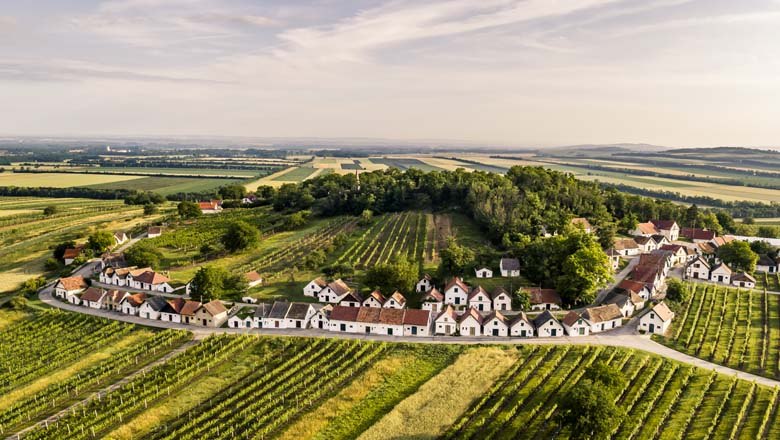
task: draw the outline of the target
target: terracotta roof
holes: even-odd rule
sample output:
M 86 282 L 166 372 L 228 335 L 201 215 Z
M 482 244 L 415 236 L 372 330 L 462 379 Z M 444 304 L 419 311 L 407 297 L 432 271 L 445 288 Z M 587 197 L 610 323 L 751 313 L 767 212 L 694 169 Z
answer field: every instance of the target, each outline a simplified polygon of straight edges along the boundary
M 153 285 L 160 284 L 164 283 L 169 281 L 169 279 L 163 275 L 153 271 L 146 271 L 138 275 L 133 276 L 136 281 Z
M 123 299 L 129 303 L 134 307 L 139 307 L 146 300 L 147 296 L 145 293 L 138 293 L 130 295 L 129 295 Z
M 645 287 L 645 283 L 638 281 L 624 279 L 624 280 L 619 283 L 617 287 L 626 291 L 638 293 L 642 291 Z
M 398 303 L 401 305 L 405 305 L 407 301 L 403 294 L 402 295 L 399 291 L 395 291 L 392 295 L 391 298 L 392 298 Z
M 180 310 L 181 315 L 192 316 L 196 313 L 196 311 L 200 308 L 202 304 L 197 301 L 191 301 L 187 300 Z
M 652 308 L 652 312 L 653 310 L 663 322 L 673 319 L 674 314 L 664 302 L 660 302 Z
M 203 307 L 210 315 L 215 316 L 227 312 L 227 310 L 222 302 L 218 300 L 213 300 L 203 305 Z
M 520 268 L 520 263 L 518 259 L 516 258 L 502 258 L 500 261 L 500 268 L 503 270 L 519 270 Z
M 313 282 L 317 285 L 322 288 L 326 287 L 328 284 L 327 282 L 320 277 L 313 279 L 312 282 Z
M 734 237 L 729 235 L 725 235 L 727 236 L 722 236 L 713 238 L 710 242 L 711 243 L 716 247 L 719 247 L 723 245 L 731 242 L 734 241 Z
M 571 311 L 563 318 L 562 323 L 569 327 L 575 324 L 581 317 L 577 312 Z
M 493 319 L 497 319 L 503 323 L 503 324 L 508 325 L 509 321 L 506 316 L 505 316 L 499 311 L 493 311 L 484 318 L 484 322 L 486 323 L 491 320 Z
M 85 290 L 81 297 L 81 301 L 99 302 L 104 297 L 106 293 L 101 289 L 94 287 L 90 287 Z
M 652 240 L 655 245 L 655 242 L 652 236 L 637 236 L 633 238 L 634 242 L 639 245 L 645 245 L 649 243 Z
M 453 277 L 450 281 L 446 286 L 444 290 L 445 292 L 447 291 L 454 286 L 458 286 L 465 292 L 469 292 L 469 289 L 467 285 L 463 282 L 461 278 L 457 277 Z
M 251 272 L 247 272 L 244 276 L 249 282 L 261 281 L 263 279 L 257 271 L 249 271 Z
M 147 229 L 147 234 L 161 234 L 162 232 L 162 227 L 156 226 L 152 226 Z
M 175 299 L 168 300 L 168 302 L 171 312 L 176 313 L 181 313 L 182 310 L 186 302 L 184 299 L 180 298 L 173 298 Z
M 442 302 L 444 299 L 444 295 L 438 291 L 434 286 L 432 289 L 428 291 L 422 299 L 423 302 Z
M 638 245 L 636 240 L 632 238 L 623 238 L 621 239 L 616 239 L 614 243 L 614 248 L 617 250 L 638 249 Z
M 651 222 L 654 226 L 660 230 L 670 230 L 677 223 L 673 220 L 651 220 Z
M 424 326 L 428 325 L 430 318 L 430 310 L 410 309 L 406 309 L 403 319 L 403 324 L 406 325 Z
M 342 321 L 348 321 L 353 322 L 357 321 L 357 317 L 359 312 L 363 309 L 368 309 L 370 308 L 359 307 L 349 307 L 337 305 L 333 307 L 330 318 L 331 320 Z
M 351 290 L 347 284 L 341 279 L 337 279 L 327 285 L 334 293 L 338 296 L 345 294 Z
M 512 318 L 510 323 L 510 327 L 520 321 L 524 321 L 525 322 L 531 326 L 533 325 L 531 321 L 529 320 L 528 320 L 527 316 L 524 311 L 523 313 L 522 310 L 520 313 L 516 315 Z
M 115 303 L 119 303 L 127 294 L 128 296 L 127 292 L 122 291 L 118 290 L 111 290 L 107 292 L 107 297 L 106 299 L 111 301 Z
M 581 316 L 592 323 L 597 323 L 622 318 L 622 313 L 617 305 L 613 304 L 609 304 L 600 306 L 585 308 Z
M 405 311 L 401 309 L 383 308 L 381 309 L 373 309 L 380 311 L 378 323 L 382 324 L 393 325 L 403 325 Z
M 379 289 L 372 291 L 369 297 L 372 298 L 376 299 L 380 304 L 383 304 L 386 300 L 386 299 Z
M 446 314 L 447 315 L 453 320 L 457 321 L 457 315 L 452 305 L 447 305 L 442 311 L 436 318 L 437 320 L 442 316 Z
M 732 273 L 732 269 L 726 264 L 724 263 L 720 263 L 712 267 L 711 271 L 713 272 L 720 269 L 724 269 L 726 273 Z
M 363 307 L 359 307 L 358 310 L 355 320 L 356 322 L 369 323 L 375 323 L 379 321 L 380 313 L 382 309 L 378 308 Z
M 685 247 L 681 245 L 673 244 L 666 244 L 661 246 L 660 250 L 663 250 L 670 251 L 676 254 L 680 249 L 685 249 Z
M 709 243 L 698 243 L 699 248 L 703 254 L 714 254 L 716 251 L 714 247 Z
M 756 283 L 756 279 L 752 276 L 751 275 L 744 272 L 738 272 L 732 276 L 732 281 L 742 281 L 747 282 Z M 83 295 L 82 298 L 83 300 Z
M 716 235 L 715 231 L 705 229 L 697 228 L 681 228 L 680 235 L 686 238 L 693 240 L 712 240 Z
M 461 323 L 470 317 L 474 318 L 480 325 L 483 323 L 483 318 L 481 314 L 474 308 L 470 307 L 467 311 L 458 318 L 458 323 Z
M 563 303 L 559 295 L 555 289 L 549 289 L 534 287 L 528 287 L 523 289 L 529 292 L 530 300 L 530 304 L 555 304 L 559 305 Z
M 532 322 L 535 328 L 536 327 L 537 328 L 541 326 L 550 320 L 558 321 L 549 311 L 545 310 L 534 318 Z
M 637 224 L 635 229 L 639 231 L 640 233 L 645 234 L 649 234 L 651 235 L 656 233 L 657 231 L 656 226 L 651 222 L 647 222 L 645 223 L 639 223 Z
M 71 277 L 60 278 L 59 282 L 65 290 L 70 291 L 83 289 L 87 287 L 87 283 L 83 276 L 73 276 Z
M 82 249 L 80 248 L 69 248 L 64 251 L 63 255 L 63 259 L 74 259 L 79 256 L 80 253 Z
M 480 294 L 484 295 L 486 299 L 490 300 L 490 296 L 485 289 L 480 286 L 476 286 L 470 293 L 468 296 L 468 300 L 470 300 L 476 296 Z
M 304 303 L 295 302 L 290 304 L 286 317 L 288 319 L 292 319 L 301 320 L 305 319 L 310 307 L 310 304 Z
M 655 283 L 658 277 L 658 269 L 653 266 L 637 266 L 631 271 L 631 276 L 632 280 L 644 283 Z

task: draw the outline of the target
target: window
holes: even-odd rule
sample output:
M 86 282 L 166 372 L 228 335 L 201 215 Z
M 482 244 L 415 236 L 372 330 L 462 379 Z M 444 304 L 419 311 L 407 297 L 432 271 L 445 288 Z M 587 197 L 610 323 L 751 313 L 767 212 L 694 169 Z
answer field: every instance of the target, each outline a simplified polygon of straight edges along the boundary
M 655 319 L 654 313 L 651 312 L 650 315 L 650 319 Z

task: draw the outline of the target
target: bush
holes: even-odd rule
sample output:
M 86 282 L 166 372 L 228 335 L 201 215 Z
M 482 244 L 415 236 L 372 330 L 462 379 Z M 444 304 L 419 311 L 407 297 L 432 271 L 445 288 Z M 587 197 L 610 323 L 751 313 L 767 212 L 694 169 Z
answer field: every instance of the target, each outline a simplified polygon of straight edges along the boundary
M 220 240 L 227 251 L 233 252 L 254 247 L 259 243 L 260 235 L 258 230 L 244 221 L 239 220 L 232 223 Z
M 56 214 L 59 210 L 58 206 L 54 205 L 51 205 L 44 208 L 43 213 L 46 216 L 50 216 Z
M 27 308 L 29 302 L 27 298 L 23 296 L 17 295 L 12 298 L 9 303 L 10 307 L 14 310 L 20 311 Z
M 667 285 L 666 296 L 670 301 L 679 302 L 677 303 L 687 302 L 690 300 L 691 292 L 686 287 L 684 283 L 678 280 L 673 278 L 667 279 Z
M 159 208 L 156 205 L 152 204 L 145 204 L 143 208 L 143 212 L 145 216 L 147 216 L 155 214 L 159 212 Z
M 184 219 L 196 218 L 202 215 L 199 205 L 193 202 L 189 201 L 181 201 L 177 206 L 177 210 L 180 217 Z
M 112 233 L 108 231 L 103 230 L 94 233 L 90 235 L 87 244 L 88 248 L 93 250 L 98 253 L 101 253 L 105 251 L 115 244 L 115 241 Z

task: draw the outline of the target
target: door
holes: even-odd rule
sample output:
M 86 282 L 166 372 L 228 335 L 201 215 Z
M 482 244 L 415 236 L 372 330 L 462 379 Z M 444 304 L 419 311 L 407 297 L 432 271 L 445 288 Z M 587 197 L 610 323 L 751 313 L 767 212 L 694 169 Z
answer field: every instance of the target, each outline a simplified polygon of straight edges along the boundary
M 520 335 L 522 337 L 526 337 L 526 330 L 521 330 Z
M 553 337 L 557 336 L 557 329 L 551 329 L 550 331 L 550 335 Z
M 499 336 L 499 330 L 497 329 L 493 329 L 492 334 L 493 332 L 493 336 Z
M 393 330 L 392 328 L 388 328 L 387 330 L 387 334 L 389 335 L 393 335 Z
M 451 327 L 450 325 L 446 325 L 445 328 L 445 334 L 449 335 L 450 333 L 451 335 Z
M 469 335 L 471 336 L 475 336 L 475 329 L 476 328 L 472 327 L 470 328 L 469 329 Z
M 205 326 L 203 327 L 207 326 L 207 321 L 206 319 L 202 319 L 202 326 Z
M 411 329 L 411 334 L 413 335 L 417 335 L 417 328 L 416 326 L 412 326 Z
M 652 323 L 650 323 L 649 326 L 649 331 L 650 333 L 654 333 L 655 327 L 656 326 Z

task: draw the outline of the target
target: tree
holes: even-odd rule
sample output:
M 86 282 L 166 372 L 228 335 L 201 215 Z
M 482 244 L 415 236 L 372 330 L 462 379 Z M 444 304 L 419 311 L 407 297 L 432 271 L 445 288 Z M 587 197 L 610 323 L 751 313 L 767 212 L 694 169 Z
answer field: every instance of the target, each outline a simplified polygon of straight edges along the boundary
M 320 249 L 318 249 L 311 252 L 305 257 L 304 262 L 304 267 L 308 269 L 313 270 L 318 268 L 324 264 L 327 258 L 324 251 Z
M 211 266 L 206 266 L 200 268 L 196 273 L 191 283 L 191 297 L 206 302 L 215 299 L 219 299 L 224 295 L 226 282 L 231 276 L 224 268 Z
M 258 230 L 244 221 L 239 220 L 230 224 L 227 230 L 223 235 L 221 241 L 227 251 L 234 252 L 255 247 L 259 243 L 260 235 Z
M 584 377 L 596 384 L 601 384 L 612 390 L 614 392 L 622 387 L 625 383 L 625 378 L 620 370 L 613 366 L 602 361 L 597 361 L 587 367 Z
M 742 219 L 742 224 L 748 225 L 752 225 L 755 224 L 755 220 L 753 217 L 747 216 Z
M 520 288 L 515 293 L 512 298 L 512 305 L 514 309 L 524 310 L 525 311 L 530 310 L 530 294 L 526 289 Z
M 62 263 L 55 258 L 52 257 L 47 259 L 46 260 L 44 264 L 44 269 L 47 271 L 54 271 L 60 269 Z
M 378 289 L 386 293 L 390 293 L 396 290 L 406 293 L 410 293 L 414 292 L 415 285 L 419 277 L 418 266 L 412 262 L 405 256 L 399 256 L 394 262 L 378 264 L 367 270 L 363 279 L 364 284 L 373 289 Z
M 159 209 L 156 205 L 149 203 L 143 206 L 143 213 L 146 217 L 147 216 L 155 214 L 159 212 Z
M 686 211 L 684 219 L 684 224 L 683 222 L 684 227 L 693 227 L 697 226 L 697 222 L 699 218 L 699 210 L 696 204 L 692 204 Z
M 307 218 L 311 211 L 299 211 L 285 217 L 283 228 L 287 230 L 294 230 L 299 228 L 305 225 L 307 221 Z
M 244 198 L 246 194 L 246 189 L 243 185 L 233 184 L 232 185 L 222 186 L 218 191 L 219 195 L 224 199 L 229 200 L 239 200 Z
M 50 216 L 55 214 L 59 211 L 59 207 L 55 205 L 49 205 L 44 208 L 43 212 L 44 216 Z
M 778 235 L 778 229 L 775 227 L 767 225 L 762 225 L 757 228 L 756 236 L 764 238 L 776 238 Z
M 599 227 L 596 233 L 599 243 L 603 249 L 607 249 L 613 246 L 617 230 L 617 226 L 613 223 L 608 223 Z
M 89 236 L 87 244 L 87 247 L 99 253 L 104 252 L 116 243 L 112 233 L 106 230 L 102 230 L 96 232 Z
M 141 243 L 138 243 L 125 251 L 124 254 L 127 263 L 133 266 L 144 267 L 150 267 L 155 268 L 159 267 L 163 256 L 159 250 L 145 245 Z
M 735 233 L 736 224 L 732 216 L 728 212 L 724 211 L 716 211 L 715 215 L 719 223 L 724 231 L 730 233 Z
M 364 209 L 362 212 L 358 223 L 362 226 L 367 226 L 371 224 L 373 220 L 373 213 L 372 211 L 368 209 Z
M 673 278 L 668 278 L 667 283 L 666 298 L 672 301 L 680 303 L 690 301 L 690 291 L 686 287 L 684 283 L 677 279 Z
M 29 303 L 28 299 L 24 296 L 20 295 L 15 295 L 10 301 L 10 306 L 13 310 L 20 311 L 26 309 Z
M 751 248 L 748 243 L 740 241 L 733 241 L 719 247 L 717 251 L 718 258 L 733 269 L 746 271 L 747 272 L 753 272 L 759 257 Z
M 177 206 L 178 213 L 180 217 L 184 219 L 195 218 L 199 217 L 203 214 L 198 204 L 190 201 L 181 201 Z
M 570 389 L 560 400 L 558 419 L 563 426 L 570 428 L 571 438 L 580 439 L 606 439 L 610 437 L 610 433 L 617 427 L 619 421 L 623 416 L 623 410 L 615 405 L 614 396 L 607 387 L 593 382 L 589 379 L 583 379 L 575 386 Z
M 763 255 L 774 254 L 776 250 L 773 246 L 765 241 L 754 241 L 750 243 L 751 250 L 760 256 Z
M 610 278 L 610 272 L 609 259 L 602 249 L 595 242 L 591 241 L 564 259 L 560 275 L 555 282 L 557 290 L 564 302 L 568 304 L 589 304 L 595 300 L 597 290 L 605 285 Z
M 466 267 L 474 260 L 475 256 L 474 252 L 470 249 L 464 246 L 458 244 L 454 237 L 451 236 L 447 238 L 447 247 L 440 252 L 440 262 L 439 271 L 442 277 L 450 275 L 462 275 L 465 271 Z

